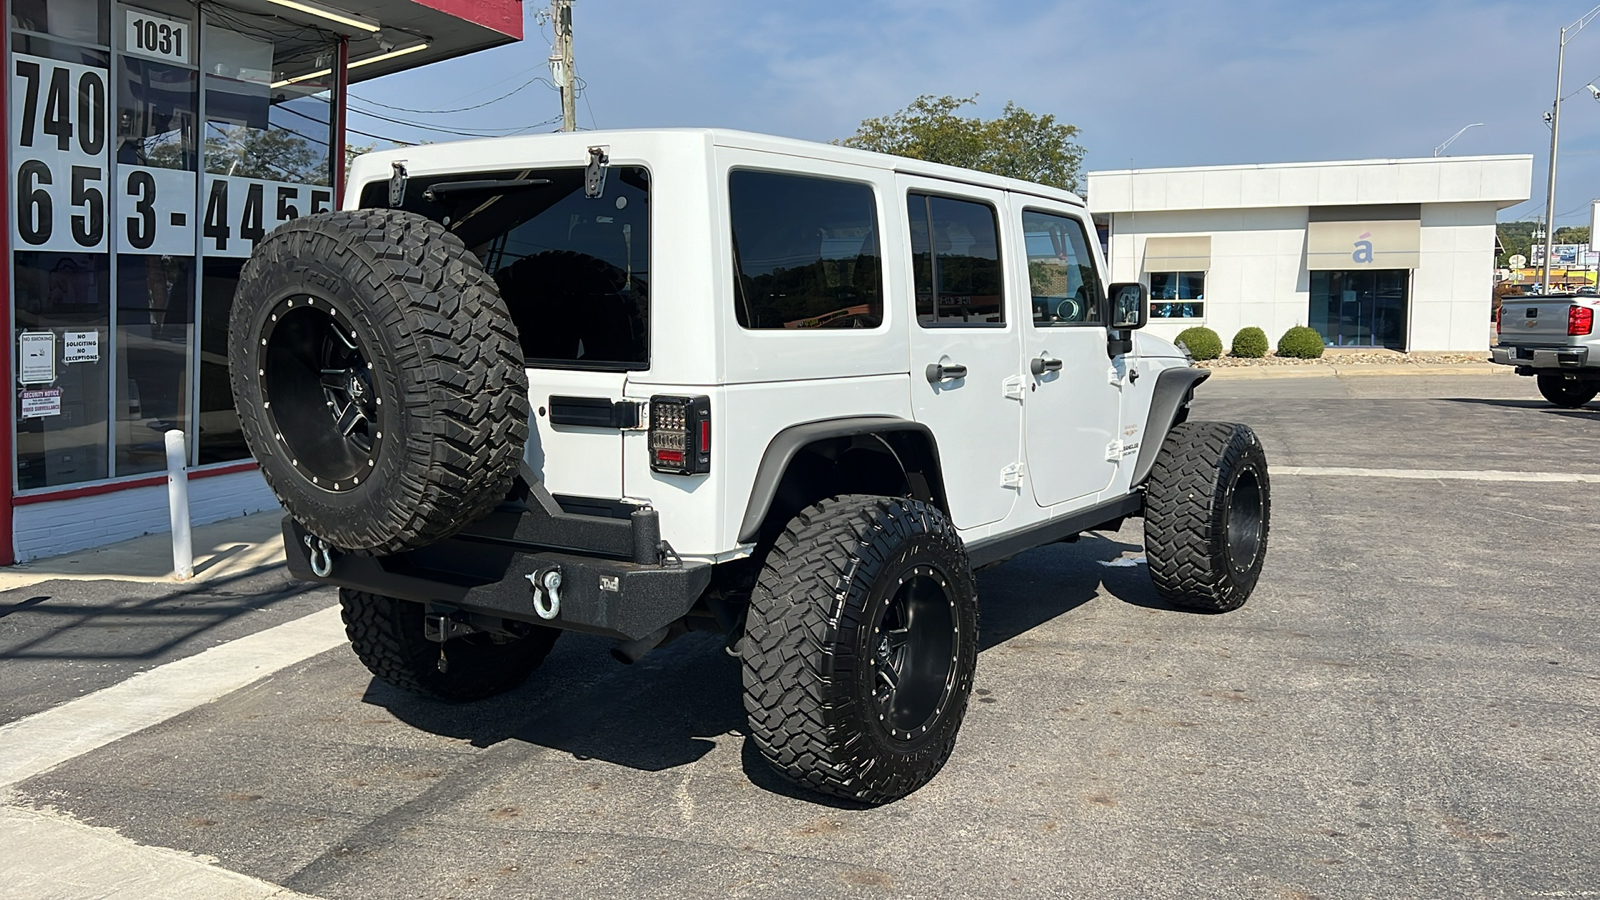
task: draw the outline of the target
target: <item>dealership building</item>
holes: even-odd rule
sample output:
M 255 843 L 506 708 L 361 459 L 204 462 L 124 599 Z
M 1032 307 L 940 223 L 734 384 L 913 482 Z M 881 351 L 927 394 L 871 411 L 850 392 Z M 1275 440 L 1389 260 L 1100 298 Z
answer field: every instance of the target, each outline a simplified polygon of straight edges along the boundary
M 226 360 L 227 322 L 241 265 L 259 239 L 286 219 L 340 205 L 344 183 L 347 89 L 356 82 L 521 39 L 523 10 L 518 0 L 370 0 L 347 8 L 315 0 L 4 0 L 7 83 L 4 210 L 4 314 L 13 338 L 0 344 L 14 399 L 12 426 L 0 430 L 0 457 L 7 465 L 0 492 L 0 564 L 92 546 L 167 528 L 164 432 L 180 429 L 187 439 L 192 518 L 205 522 L 277 506 L 246 449 L 232 403 Z
M 1087 201 L 1101 228 L 1113 281 L 1140 281 L 1152 288 L 1150 331 L 1170 340 L 1190 326 L 1203 325 L 1217 332 L 1226 346 L 1241 327 L 1258 326 L 1274 341 L 1291 326 L 1308 325 L 1319 332 L 1328 347 L 1379 347 L 1403 351 L 1488 353 L 1497 213 L 1530 197 L 1532 156 L 1516 155 L 1245 165 L 1090 172 Z

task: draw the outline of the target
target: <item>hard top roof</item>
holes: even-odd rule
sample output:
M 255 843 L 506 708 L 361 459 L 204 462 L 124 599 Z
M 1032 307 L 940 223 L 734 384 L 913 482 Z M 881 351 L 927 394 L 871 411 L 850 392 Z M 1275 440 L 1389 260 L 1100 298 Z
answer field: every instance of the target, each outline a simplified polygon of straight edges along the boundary
M 544 156 L 554 144 L 600 145 L 630 137 L 698 137 L 715 146 L 765 152 L 844 163 L 1038 196 L 1083 207 L 1085 203 L 1079 196 L 1058 188 L 956 167 L 822 143 L 735 130 L 703 128 L 659 128 L 603 130 L 479 139 L 413 146 L 371 153 L 357 159 L 363 171 L 374 164 L 385 174 L 392 160 L 406 160 L 426 166 L 430 163 L 465 163 L 475 150 L 494 148 L 494 156 L 519 155 L 524 146 L 529 157 Z

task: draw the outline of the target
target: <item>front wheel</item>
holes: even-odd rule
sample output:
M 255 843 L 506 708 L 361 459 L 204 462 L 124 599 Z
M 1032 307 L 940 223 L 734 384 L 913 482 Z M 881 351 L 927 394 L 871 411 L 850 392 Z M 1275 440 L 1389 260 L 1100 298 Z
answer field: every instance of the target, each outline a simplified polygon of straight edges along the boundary
M 1212 612 L 1230 611 L 1244 605 L 1258 580 L 1265 556 L 1270 520 L 1270 487 L 1265 454 L 1254 432 L 1245 425 L 1209 422 L 1188 422 L 1175 426 L 1168 435 L 1152 469 L 1146 495 L 1145 528 L 1146 553 L 1151 575 L 1160 596 L 1175 605 Z
M 1582 407 L 1595 397 L 1600 391 L 1594 384 L 1579 380 L 1566 378 L 1561 372 L 1541 372 L 1536 375 L 1537 389 L 1546 400 L 1559 407 L 1573 409 Z
M 754 743 L 780 773 L 798 785 L 829 794 L 879 805 L 904 797 L 930 781 L 949 758 L 968 703 L 977 656 L 977 610 L 975 584 L 962 543 L 953 526 L 937 508 L 910 499 L 849 495 L 824 500 L 795 516 L 769 553 L 751 598 L 743 647 L 744 700 Z

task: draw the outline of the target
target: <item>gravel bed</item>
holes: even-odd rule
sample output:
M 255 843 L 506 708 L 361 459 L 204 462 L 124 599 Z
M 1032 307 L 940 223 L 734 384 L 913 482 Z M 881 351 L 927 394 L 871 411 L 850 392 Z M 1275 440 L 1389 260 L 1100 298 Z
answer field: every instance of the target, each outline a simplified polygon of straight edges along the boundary
M 1447 365 L 1488 362 L 1488 353 L 1478 354 L 1444 353 L 1414 353 L 1406 354 L 1389 351 L 1324 353 L 1322 357 L 1315 359 L 1285 358 L 1269 353 L 1266 357 L 1258 359 L 1227 357 L 1214 360 L 1196 361 L 1195 365 L 1205 368 L 1223 368 L 1269 366 L 1344 365 Z

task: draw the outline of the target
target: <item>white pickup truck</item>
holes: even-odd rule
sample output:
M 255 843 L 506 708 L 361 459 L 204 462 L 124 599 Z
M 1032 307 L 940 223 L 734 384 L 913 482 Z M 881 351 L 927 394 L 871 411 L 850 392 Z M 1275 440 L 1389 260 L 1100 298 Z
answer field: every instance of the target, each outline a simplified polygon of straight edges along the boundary
M 1491 350 L 1493 363 L 1515 366 L 1517 375 L 1534 376 L 1541 394 L 1553 404 L 1566 408 L 1582 407 L 1600 393 L 1600 337 L 1595 330 L 1596 313 L 1600 305 L 1600 297 L 1569 294 L 1504 297 L 1499 319 L 1499 345 Z

